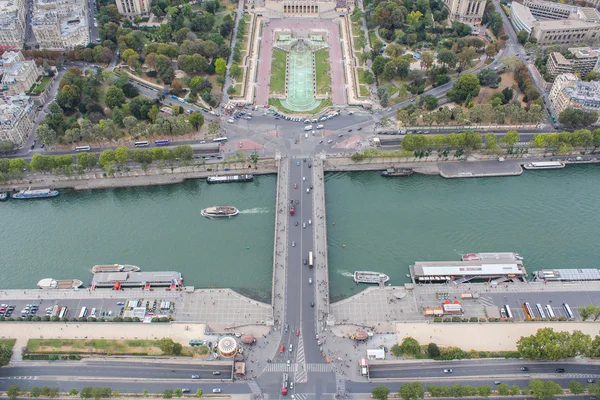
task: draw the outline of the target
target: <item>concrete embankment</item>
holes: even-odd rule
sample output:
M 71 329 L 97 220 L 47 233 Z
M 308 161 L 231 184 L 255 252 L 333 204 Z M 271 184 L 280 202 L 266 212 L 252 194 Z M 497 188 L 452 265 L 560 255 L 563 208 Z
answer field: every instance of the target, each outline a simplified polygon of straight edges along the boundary
M 269 160 L 260 161 L 256 168 L 230 167 L 229 171 L 220 170 L 216 171 L 207 170 L 210 166 L 179 167 L 171 169 L 132 170 L 128 172 L 118 173 L 113 176 L 104 176 L 102 171 L 89 172 L 70 176 L 50 174 L 27 174 L 24 179 L 0 185 L 0 190 L 7 191 L 18 190 L 30 188 L 34 189 L 46 188 L 83 190 L 162 185 L 181 183 L 189 179 L 204 179 L 210 176 L 221 175 L 252 174 L 256 175 L 273 174 L 277 173 L 277 167 L 274 160 Z
M 519 176 L 524 172 L 519 162 L 515 161 L 497 162 L 499 161 L 478 161 L 476 162 L 466 162 L 440 163 L 439 166 L 440 176 L 447 178 L 467 178 L 488 177 Z

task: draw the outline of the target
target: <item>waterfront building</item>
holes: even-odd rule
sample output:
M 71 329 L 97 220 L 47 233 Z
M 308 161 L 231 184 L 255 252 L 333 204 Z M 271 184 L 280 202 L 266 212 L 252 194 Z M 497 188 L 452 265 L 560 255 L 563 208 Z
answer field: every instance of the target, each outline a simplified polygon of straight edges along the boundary
M 40 48 L 55 50 L 68 50 L 73 49 L 77 46 L 85 46 L 90 42 L 87 12 L 86 0 L 36 0 L 32 21 L 32 28 Z
M 549 99 L 552 107 L 558 115 L 567 108 L 581 109 L 587 112 L 600 112 L 600 82 L 586 82 L 578 80 L 576 76 L 572 73 L 562 74 L 557 76 L 550 91 Z M 598 121 L 593 125 L 598 125 Z
M 517 33 L 524 29 L 530 35 L 536 20 L 530 10 L 526 7 L 515 1 L 513 1 L 510 6 L 511 14 L 511 22 Z
M 534 37 L 539 45 L 568 44 L 584 43 L 597 41 L 600 36 L 600 25 L 592 22 L 587 22 L 577 19 L 566 19 L 562 20 L 538 21 L 534 24 L 531 35 Z
M 2 89 L 2 95 L 6 97 L 22 94 L 29 90 L 36 81 L 40 75 L 40 71 L 34 61 L 26 61 L 21 52 L 8 51 L 4 53 L 0 61 L 0 72 L 2 75 L 1 81 Z
M 572 72 L 579 72 L 582 77 L 589 72 L 600 70 L 600 50 L 587 47 L 581 47 L 579 48 L 569 48 L 568 50 L 572 53 L 573 57 L 572 59 L 567 59 L 558 52 L 554 52 L 550 53 L 547 63 L 547 72 L 554 77 L 560 74 Z
M 469 24 L 476 25 L 481 24 L 486 2 L 483 0 L 444 0 L 445 5 L 449 8 L 449 21 L 457 21 Z
M 111 287 L 116 290 L 127 287 L 141 287 L 147 289 L 154 287 L 164 287 L 166 286 L 174 288 L 182 286 L 183 283 L 181 274 L 179 272 L 171 271 L 153 272 L 155 271 L 139 272 L 102 272 L 94 274 L 92 280 L 92 288 Z
M 29 96 L 13 96 L 0 100 L 0 140 L 5 141 L 10 141 L 18 147 L 22 146 L 26 141 L 33 128 L 33 103 Z
M 409 268 L 414 282 L 419 283 L 442 283 L 452 281 L 456 283 L 462 283 L 474 280 L 482 280 L 487 281 L 494 279 L 498 283 L 510 280 L 526 280 L 526 271 L 521 260 L 477 260 L 475 261 L 450 261 L 428 262 L 417 262 Z
M 27 10 L 26 0 L 0 0 L 0 49 L 21 49 L 24 43 L 25 29 Z
M 151 8 L 151 0 L 116 0 L 117 9 L 121 15 L 126 17 L 132 19 L 136 16 L 145 16 L 150 14 Z

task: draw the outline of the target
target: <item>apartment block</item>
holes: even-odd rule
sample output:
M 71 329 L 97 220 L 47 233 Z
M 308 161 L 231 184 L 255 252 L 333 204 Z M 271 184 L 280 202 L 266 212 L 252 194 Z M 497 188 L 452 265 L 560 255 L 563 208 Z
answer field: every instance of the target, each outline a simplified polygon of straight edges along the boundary
M 87 4 L 85 0 L 36 0 L 32 24 L 33 31 L 40 48 L 56 50 L 67 50 L 75 48 L 77 46 L 86 46 L 90 41 L 87 10 Z
M 549 97 L 550 103 L 556 113 L 559 114 L 569 107 L 583 110 L 587 112 L 600 112 L 600 82 L 586 82 L 578 80 L 576 76 L 572 73 L 562 74 L 557 76 L 552 86 Z M 593 125 L 599 125 L 598 121 Z
M 0 60 L 0 70 L 2 74 L 2 78 L 0 82 L 3 96 L 14 96 L 23 94 L 30 89 L 40 75 L 40 71 L 34 61 L 26 61 L 21 52 L 16 52 L 10 51 L 3 54 Z
M 25 143 L 33 128 L 33 103 L 28 96 L 13 96 L 0 101 L 0 140 L 13 142 L 16 146 L 21 146 Z
M 151 8 L 151 0 L 116 0 L 117 8 L 120 14 L 130 19 L 136 16 L 141 16 L 150 14 Z
M 0 48 L 9 49 L 21 49 L 24 43 L 25 29 L 27 10 L 26 0 L 0 0 Z

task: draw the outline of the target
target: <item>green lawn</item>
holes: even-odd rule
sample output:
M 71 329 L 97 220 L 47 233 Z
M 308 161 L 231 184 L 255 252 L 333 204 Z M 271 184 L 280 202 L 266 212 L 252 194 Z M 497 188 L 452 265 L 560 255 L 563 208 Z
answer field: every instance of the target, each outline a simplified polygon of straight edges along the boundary
M 363 96 L 368 96 L 369 94 L 369 90 L 367 86 L 363 85 L 359 85 L 360 91 L 360 95 Z
M 363 35 L 363 33 L 362 31 L 359 23 L 352 23 L 351 29 L 352 27 L 352 32 L 353 36 L 359 36 Z
M 38 95 L 42 93 L 45 89 L 51 79 L 50 77 L 43 77 L 40 84 L 35 86 L 31 89 L 30 93 L 34 95 Z
M 6 346 L 12 349 L 14 346 L 16 342 L 16 339 L 0 339 L 0 345 Z
M 286 53 L 279 49 L 273 49 L 273 55 L 271 68 L 270 91 L 271 93 L 284 94 L 285 92 L 285 82 L 286 60 Z
M 365 75 L 367 72 L 367 70 L 362 68 L 357 68 L 359 81 L 360 84 L 367 84 L 365 81 Z
M 99 340 L 77 339 L 29 339 L 27 349 L 28 353 L 79 353 L 102 354 L 119 354 L 158 355 L 163 354 L 159 346 L 160 340 Z
M 369 37 L 371 44 L 372 47 L 375 43 L 380 42 L 380 41 L 377 37 L 375 32 L 373 31 L 375 30 L 370 30 L 369 33 Z
M 236 91 L 232 94 L 235 95 L 239 95 L 237 96 L 241 95 L 242 84 L 240 83 L 241 84 L 237 84 L 233 86 L 235 90 Z
M 328 49 L 323 49 L 315 52 L 316 79 L 317 90 L 317 94 L 322 94 L 331 93 L 331 87 L 330 64 L 329 53 Z

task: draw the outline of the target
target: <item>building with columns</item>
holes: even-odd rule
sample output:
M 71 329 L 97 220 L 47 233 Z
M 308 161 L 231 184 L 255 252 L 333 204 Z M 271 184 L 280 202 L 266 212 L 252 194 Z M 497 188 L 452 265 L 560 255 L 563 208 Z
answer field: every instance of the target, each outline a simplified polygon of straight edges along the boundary
M 265 0 L 265 9 L 274 16 L 285 17 L 313 17 L 336 16 L 336 12 L 341 11 L 345 12 L 351 10 L 354 6 L 354 0 Z
M 449 10 L 449 20 L 461 22 L 473 25 L 477 25 L 481 24 L 486 2 L 485 0 L 443 0 Z
M 149 15 L 151 11 L 151 0 L 116 0 L 117 8 L 120 14 L 132 20 L 135 16 L 142 16 Z

